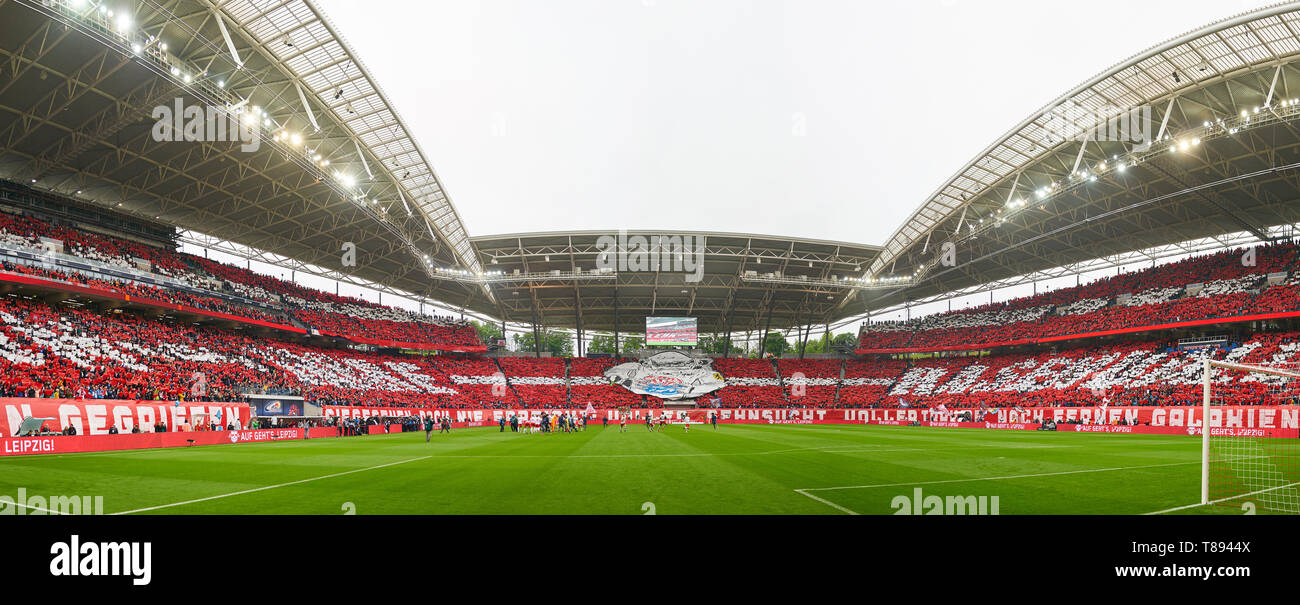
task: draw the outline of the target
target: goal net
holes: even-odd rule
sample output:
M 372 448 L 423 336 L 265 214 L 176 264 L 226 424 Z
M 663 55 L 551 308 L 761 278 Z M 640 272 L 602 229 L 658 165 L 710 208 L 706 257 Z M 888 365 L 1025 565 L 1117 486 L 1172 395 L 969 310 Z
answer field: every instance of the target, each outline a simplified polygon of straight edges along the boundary
M 1300 515 L 1300 433 L 1294 425 L 1300 399 L 1300 368 L 1293 364 L 1274 367 L 1238 364 L 1206 360 L 1203 371 L 1202 448 L 1202 504 L 1215 504 L 1239 507 L 1252 506 L 1259 509 Z M 1243 406 L 1286 406 L 1273 412 Z

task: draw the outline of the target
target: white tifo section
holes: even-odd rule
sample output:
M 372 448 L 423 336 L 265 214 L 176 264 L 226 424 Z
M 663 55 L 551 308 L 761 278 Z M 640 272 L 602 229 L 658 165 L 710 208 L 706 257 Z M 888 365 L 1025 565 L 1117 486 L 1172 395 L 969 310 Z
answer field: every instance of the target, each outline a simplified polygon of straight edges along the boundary
M 1203 418 L 1208 419 L 1202 437 L 1201 505 L 1227 503 L 1253 502 L 1257 508 L 1300 515 L 1300 439 L 1259 436 L 1233 436 L 1217 430 L 1216 408 L 1241 400 L 1243 387 L 1251 388 L 1252 403 L 1285 405 L 1295 402 L 1300 381 L 1300 369 L 1293 364 L 1283 364 L 1276 367 L 1253 366 L 1206 359 L 1203 364 Z
M 275 341 L 258 341 L 248 344 L 236 353 L 218 351 L 187 342 L 138 341 L 99 334 L 71 322 L 67 317 L 43 316 L 29 323 L 27 318 L 0 311 L 0 357 L 13 363 L 40 366 L 59 360 L 87 369 L 105 365 L 118 366 L 145 373 L 150 369 L 145 361 L 155 359 L 202 363 L 242 365 L 258 372 L 271 373 L 271 364 L 280 367 L 306 385 L 335 387 L 340 389 L 455 394 L 454 384 L 497 384 L 505 379 L 492 376 L 454 376 L 451 381 L 429 370 L 428 365 L 402 361 L 378 361 L 358 354 L 334 351 L 329 353 Z
M 1074 470 L 1040 473 L 998 476 L 895 483 L 867 485 L 844 486 L 796 489 L 795 492 L 849 514 L 857 515 L 858 513 L 828 500 L 810 493 L 816 492 L 884 488 L 895 488 L 970 482 L 1011 480 L 1057 476 L 1121 471 L 1191 465 L 1196 462 L 1177 462 L 1145 465 Z
M 1030 356 L 1014 355 L 974 360 L 967 364 L 958 366 L 946 361 L 918 360 L 896 379 L 864 383 L 890 386 L 887 397 L 973 394 L 984 393 L 1030 394 L 1057 389 L 1102 390 L 1116 389 L 1135 390 L 1167 386 L 1195 386 L 1201 384 L 1204 353 L 1195 351 L 1182 355 L 1172 355 L 1152 347 L 1133 343 L 1107 347 L 1101 350 L 1071 351 Z M 1249 356 L 1269 358 L 1268 366 L 1279 367 L 1300 361 L 1300 343 L 1267 343 L 1255 340 L 1234 349 L 1225 356 L 1225 362 L 1239 362 Z M 1250 376 L 1221 377 L 1221 381 L 1239 378 L 1250 383 Z M 845 379 L 842 385 L 855 387 L 854 379 Z

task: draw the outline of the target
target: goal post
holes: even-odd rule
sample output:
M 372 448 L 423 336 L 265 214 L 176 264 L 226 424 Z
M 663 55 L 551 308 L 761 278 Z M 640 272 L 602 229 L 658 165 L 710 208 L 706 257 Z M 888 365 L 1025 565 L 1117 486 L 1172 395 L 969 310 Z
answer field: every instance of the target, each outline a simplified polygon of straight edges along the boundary
M 1287 424 L 1285 412 L 1276 414 L 1271 426 L 1244 423 L 1231 409 L 1237 405 L 1294 407 L 1300 403 L 1300 369 L 1294 365 L 1273 367 L 1225 362 L 1206 358 L 1203 363 L 1202 377 L 1201 442 L 1201 505 L 1224 504 L 1235 506 L 1251 501 L 1256 508 L 1300 515 L 1300 430 Z

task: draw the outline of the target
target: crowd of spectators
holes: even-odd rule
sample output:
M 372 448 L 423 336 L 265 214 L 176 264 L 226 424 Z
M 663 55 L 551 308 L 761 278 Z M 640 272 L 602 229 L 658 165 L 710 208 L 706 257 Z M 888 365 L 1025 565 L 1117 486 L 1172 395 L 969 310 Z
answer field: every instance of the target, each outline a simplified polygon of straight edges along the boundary
M 0 396 L 15 397 L 233 401 L 246 392 L 299 393 L 311 403 L 360 406 L 492 409 L 662 406 L 664 402 L 608 384 L 602 373 L 623 359 L 491 358 L 473 355 L 403 356 L 305 345 L 123 313 L 102 313 L 0 296 Z M 1200 354 L 1157 343 L 1126 343 L 1051 352 L 961 356 L 908 361 L 895 359 L 815 360 L 714 359 L 713 366 L 726 379 L 726 386 L 705 398 L 706 405 L 722 407 L 928 407 L 1126 405 L 1194 405 L 1200 401 Z M 1300 362 L 1300 333 L 1250 334 L 1214 350 L 1215 356 L 1237 362 L 1270 364 Z M 1279 392 L 1294 394 L 1294 385 L 1268 391 L 1268 382 L 1226 381 L 1221 391 L 1236 403 L 1275 401 Z
M 569 361 L 569 380 L 570 400 L 577 408 L 584 409 L 589 404 L 596 408 L 607 407 L 641 407 L 645 405 L 645 397 L 620 386 L 611 384 L 604 374 L 606 370 L 618 365 L 635 361 L 631 359 L 607 357 L 603 358 L 574 358 Z
M 215 297 L 198 295 L 174 289 L 158 287 L 131 281 L 94 278 L 77 271 L 63 271 L 6 261 L 1 261 L 0 268 L 5 272 L 104 290 L 108 293 L 140 299 L 160 301 L 180 306 L 209 311 L 272 323 L 286 324 L 287 320 L 279 313 Z
M 1145 327 L 1183 321 L 1228 318 L 1264 312 L 1298 311 L 1296 264 L 1299 247 L 1289 241 L 1244 249 L 1227 250 L 1108 277 L 1078 286 L 998 303 L 935 314 L 905 322 L 879 322 L 862 325 L 858 347 L 868 350 L 901 349 L 930 350 L 977 345 L 1009 344 L 1042 338 Z M 1270 275 L 1290 275 L 1288 283 L 1269 286 Z
M 118 312 L 104 313 L 7 297 L 0 298 L 0 396 L 164 400 L 237 400 L 243 392 L 297 393 L 314 403 L 358 406 L 515 409 L 641 406 L 662 407 L 663 401 L 608 384 L 603 372 L 624 359 L 549 359 L 445 355 L 415 357 L 318 347 Z M 713 365 L 727 383 L 706 400 L 720 407 L 832 407 L 949 406 L 1191 405 L 1199 401 L 1192 354 L 1168 351 L 1154 344 L 1123 344 L 1059 352 L 918 360 L 819 360 L 715 359 Z M 860 340 L 865 348 L 936 348 L 1137 327 L 1174 321 L 1300 310 L 1300 275 L 1295 271 L 1296 245 L 1285 243 L 1259 247 L 1247 264 L 1242 250 L 1223 251 L 1025 298 L 901 322 L 864 325 Z M 295 321 L 324 332 L 362 340 L 470 346 L 481 344 L 474 326 L 451 317 L 429 315 L 320 291 L 246 269 L 135 242 L 0 212 L 0 244 L 29 249 L 60 248 L 64 253 L 130 271 L 152 273 L 186 285 L 188 289 L 168 288 L 59 266 L 55 259 L 35 263 L 3 262 L 4 272 L 100 289 L 122 295 L 279 324 Z M 1297 354 L 1299 335 L 1258 335 L 1221 354 L 1274 362 Z M 1240 403 L 1273 401 L 1278 394 L 1255 382 L 1224 385 L 1225 395 Z M 1289 278 L 1270 287 L 1280 273 Z
M 376 341 L 447 347 L 477 347 L 483 345 L 476 330 L 468 321 L 395 308 L 357 298 L 336 295 L 227 264 L 142 243 L 61 226 L 29 217 L 0 212 L 0 243 L 37 251 L 52 249 L 117 268 L 161 276 L 188 286 L 193 292 L 54 268 L 58 261 L 52 254 L 42 266 L 5 262 L 8 271 L 110 290 L 114 292 L 279 324 L 290 323 L 286 315 L 320 332 L 372 343 Z M 259 303 L 262 307 L 235 302 L 225 295 Z

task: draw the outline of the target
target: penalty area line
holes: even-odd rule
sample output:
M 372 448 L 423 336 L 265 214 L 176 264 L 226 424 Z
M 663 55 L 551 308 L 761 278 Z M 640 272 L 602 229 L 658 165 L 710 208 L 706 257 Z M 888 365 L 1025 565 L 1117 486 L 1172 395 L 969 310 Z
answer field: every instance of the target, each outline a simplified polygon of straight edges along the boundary
M 810 494 L 801 489 L 796 489 L 795 492 L 839 510 L 849 515 L 858 515 L 858 513 L 854 511 L 823 498 Z
M 851 515 L 859 515 L 856 512 L 823 498 L 814 495 L 807 492 L 814 491 L 826 491 L 856 489 L 866 489 L 888 487 L 900 487 L 997 480 L 1005 480 L 1090 473 L 1165 467 L 1195 464 L 1201 464 L 1197 461 L 1190 462 L 1092 469 L 1086 469 L 1045 473 L 990 477 L 984 477 L 944 480 L 899 483 L 868 485 L 794 489 L 795 492 Z
M 1257 490 L 1244 494 L 1211 500 L 1207 502 L 1181 506 L 1147 513 L 1144 513 L 1144 516 L 1158 515 L 1190 509 L 1199 507 L 1212 505 L 1232 500 L 1240 499 L 1272 491 L 1291 488 L 1300 485 L 1300 482 L 1294 482 L 1286 485 L 1278 486 Z
M 219 499 L 274 489 L 353 474 L 407 463 L 431 458 L 434 456 L 423 456 L 414 458 L 362 468 L 277 484 L 184 501 L 112 513 L 112 515 L 125 515 L 174 507 Z
M 809 488 L 804 488 L 795 491 L 827 491 L 857 489 L 863 489 L 928 485 L 982 481 L 1005 480 L 1079 474 L 1119 471 L 1198 464 L 1200 464 L 1200 460 L 1193 462 L 1186 462 L 1120 467 L 1089 469 L 1030 474 L 988 477 L 979 477 L 943 480 L 867 485 Z

